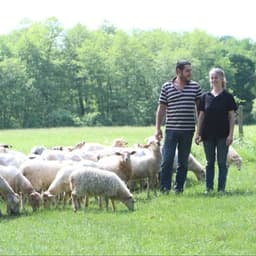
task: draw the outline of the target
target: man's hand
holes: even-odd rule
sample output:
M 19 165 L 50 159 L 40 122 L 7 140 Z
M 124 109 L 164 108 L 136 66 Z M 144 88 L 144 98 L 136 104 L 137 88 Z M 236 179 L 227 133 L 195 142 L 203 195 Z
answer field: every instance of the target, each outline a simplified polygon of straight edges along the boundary
M 201 136 L 200 135 L 196 135 L 195 140 L 195 142 L 198 146 L 199 144 L 202 140 Z
M 155 138 L 159 141 L 161 141 L 163 137 L 162 132 L 162 130 L 160 129 L 158 130 L 157 130 L 155 134 Z

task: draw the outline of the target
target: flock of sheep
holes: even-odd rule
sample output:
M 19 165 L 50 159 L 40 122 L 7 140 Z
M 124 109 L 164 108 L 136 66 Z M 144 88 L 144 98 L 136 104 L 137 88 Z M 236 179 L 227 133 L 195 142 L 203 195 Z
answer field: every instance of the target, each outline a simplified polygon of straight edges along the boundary
M 131 192 L 139 182 L 142 189 L 146 186 L 147 196 L 150 197 L 150 189 L 153 189 L 155 194 L 158 187 L 158 181 L 161 159 L 161 148 L 160 143 L 153 137 L 149 137 L 146 144 L 139 144 L 132 147 L 127 147 L 127 143 L 122 139 L 118 139 L 114 140 L 112 145 L 108 146 L 97 143 L 87 143 L 83 142 L 71 147 L 64 147 L 60 146 L 49 149 L 42 146 L 33 147 L 29 155 L 11 149 L 8 145 L 0 144 L 0 193 L 7 206 L 7 214 L 17 214 L 25 208 L 25 204 L 29 204 L 34 212 L 43 204 L 44 207 L 48 207 L 53 203 L 56 205 L 61 202 L 65 205 L 68 200 L 72 199 L 74 211 L 81 209 L 81 202 L 85 200 L 85 206 L 88 207 L 90 196 L 94 196 L 97 200 L 101 209 L 104 198 L 107 209 L 110 201 L 115 212 L 115 200 L 118 200 L 125 204 L 129 210 L 134 210 L 134 205 L 135 201 Z M 205 176 L 204 167 L 190 153 L 188 169 L 194 173 L 198 180 L 204 180 Z M 234 149 L 230 147 L 228 158 L 228 163 L 235 163 L 239 170 L 241 166 L 242 160 Z M 173 168 L 176 168 L 176 159 Z

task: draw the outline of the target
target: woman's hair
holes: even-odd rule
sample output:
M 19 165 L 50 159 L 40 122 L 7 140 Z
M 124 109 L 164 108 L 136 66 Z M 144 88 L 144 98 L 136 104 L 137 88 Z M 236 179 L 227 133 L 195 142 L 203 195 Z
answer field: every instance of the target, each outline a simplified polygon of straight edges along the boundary
M 226 86 L 226 79 L 224 71 L 220 68 L 212 68 L 209 72 L 209 76 L 214 73 L 218 75 L 222 80 L 222 87 L 225 88 Z

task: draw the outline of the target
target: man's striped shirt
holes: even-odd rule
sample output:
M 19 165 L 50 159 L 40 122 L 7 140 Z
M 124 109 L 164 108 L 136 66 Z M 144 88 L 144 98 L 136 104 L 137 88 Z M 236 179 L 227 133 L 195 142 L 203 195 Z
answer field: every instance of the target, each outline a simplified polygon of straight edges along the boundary
M 189 81 L 185 86 L 183 90 L 179 90 L 174 87 L 173 80 L 165 83 L 162 87 L 159 99 L 159 103 L 167 105 L 166 118 L 166 130 L 195 131 L 195 121 L 196 117 L 195 110 L 196 110 L 195 105 L 196 100 L 200 99 L 201 93 L 201 88 L 199 84 L 194 81 Z

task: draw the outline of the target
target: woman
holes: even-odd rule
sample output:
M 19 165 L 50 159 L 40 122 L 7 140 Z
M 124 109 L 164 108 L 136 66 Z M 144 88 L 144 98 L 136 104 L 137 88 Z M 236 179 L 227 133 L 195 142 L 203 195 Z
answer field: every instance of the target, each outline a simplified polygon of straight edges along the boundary
M 201 98 L 199 108 L 198 127 L 195 139 L 197 145 L 202 139 L 204 147 L 204 150 L 207 162 L 206 169 L 206 194 L 214 189 L 214 174 L 215 156 L 217 151 L 217 160 L 219 172 L 218 179 L 218 192 L 224 192 L 225 190 L 227 174 L 227 163 L 226 165 L 228 149 L 233 140 L 233 134 L 235 119 L 235 111 L 237 110 L 237 106 L 232 95 L 226 91 L 225 87 L 226 83 L 225 75 L 223 70 L 219 68 L 212 68 L 209 73 L 209 79 L 211 86 L 211 90 L 203 94 Z

